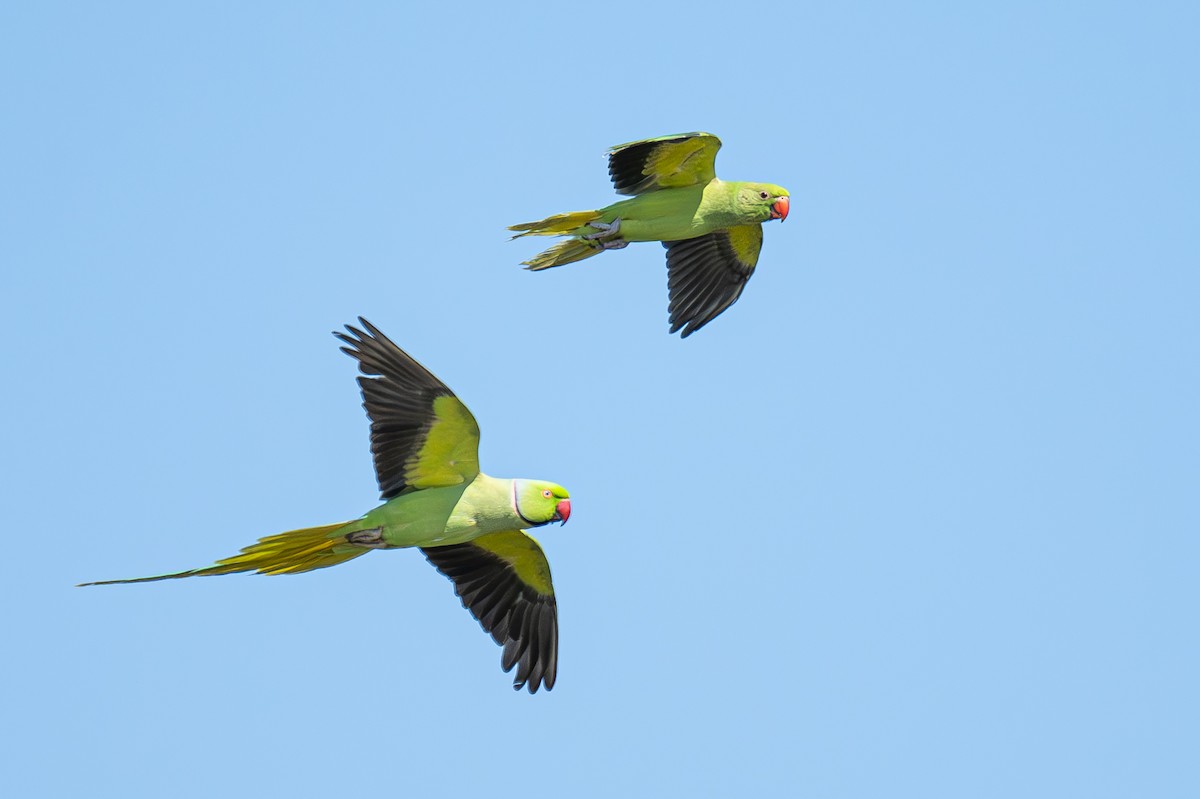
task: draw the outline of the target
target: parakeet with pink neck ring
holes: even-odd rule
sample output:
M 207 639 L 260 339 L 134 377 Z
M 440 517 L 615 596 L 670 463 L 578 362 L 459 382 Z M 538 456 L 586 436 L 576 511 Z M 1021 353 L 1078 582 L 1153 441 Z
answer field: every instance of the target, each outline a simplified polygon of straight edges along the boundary
M 296 530 L 266 537 L 211 566 L 152 577 L 84 583 L 90 585 L 143 582 L 234 573 L 293 574 L 336 565 L 378 549 L 419 548 L 436 568 L 451 579 L 465 607 L 503 649 L 501 665 L 506 672 L 516 667 L 514 689 L 551 689 L 556 682 L 558 650 L 557 607 L 549 566 L 541 547 L 525 529 L 569 520 L 572 504 L 565 488 L 548 481 L 490 477 L 479 470 L 479 428 L 472 414 L 447 386 L 360 316 L 361 330 L 352 326 L 334 334 L 346 345 L 341 349 L 358 361 L 362 375 L 358 378 L 371 428 L 371 448 L 383 503 L 355 521 Z

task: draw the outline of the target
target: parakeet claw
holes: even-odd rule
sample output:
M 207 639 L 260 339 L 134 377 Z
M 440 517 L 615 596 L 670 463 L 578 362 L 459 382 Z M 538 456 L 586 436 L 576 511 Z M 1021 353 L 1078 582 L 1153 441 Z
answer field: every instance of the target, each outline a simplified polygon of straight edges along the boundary
M 621 220 L 617 218 L 610 223 L 605 223 L 597 221 L 589 222 L 586 227 L 595 228 L 598 232 L 584 235 L 583 238 L 590 240 L 604 241 L 615 238 L 619 235 Z
M 620 218 L 616 218 L 610 224 L 597 221 L 589 222 L 588 227 L 595 228 L 597 232 L 590 234 L 585 234 L 582 238 L 587 241 L 597 243 L 603 250 L 620 249 L 626 247 L 629 243 L 622 239 L 618 238 L 621 224 Z
M 347 542 L 361 547 L 373 549 L 382 549 L 391 547 L 383 540 L 383 527 L 378 527 L 365 530 L 361 530 L 350 533 L 345 536 Z

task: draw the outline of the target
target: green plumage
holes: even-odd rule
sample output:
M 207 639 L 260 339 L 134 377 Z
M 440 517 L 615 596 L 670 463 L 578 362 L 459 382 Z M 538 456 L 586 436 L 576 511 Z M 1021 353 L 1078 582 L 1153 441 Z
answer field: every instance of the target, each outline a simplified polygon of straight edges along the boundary
M 342 350 L 358 360 L 363 374 L 359 380 L 371 426 L 372 453 L 384 503 L 355 521 L 303 529 L 267 536 L 211 566 L 151 577 L 83 583 L 89 585 L 132 583 L 249 572 L 271 575 L 301 573 L 339 564 L 377 549 L 420 547 L 432 564 L 453 580 L 464 605 L 504 649 L 503 669 L 518 668 L 513 687 L 553 688 L 557 666 L 557 613 L 548 564 L 539 545 L 523 529 L 570 518 L 569 493 L 559 485 L 544 481 L 494 478 L 478 471 L 479 430 L 473 415 L 444 384 L 362 318 L 363 331 L 347 325 L 347 333 L 335 333 L 346 345 Z
M 617 193 L 634 196 L 597 210 L 557 214 L 543 220 L 510 226 L 517 238 L 533 235 L 554 235 L 568 238 L 523 263 L 534 272 L 579 261 L 609 249 L 619 249 L 632 242 L 659 241 L 670 251 L 677 243 L 707 238 L 712 246 L 685 248 L 686 257 L 668 257 L 672 334 L 681 328 L 686 338 L 736 301 L 757 262 L 762 235 L 752 240 L 733 231 L 787 216 L 791 201 L 787 190 L 773 184 L 723 181 L 715 177 L 714 160 L 721 141 L 711 134 L 693 133 L 656 138 L 617 146 L 609 152 L 609 172 Z

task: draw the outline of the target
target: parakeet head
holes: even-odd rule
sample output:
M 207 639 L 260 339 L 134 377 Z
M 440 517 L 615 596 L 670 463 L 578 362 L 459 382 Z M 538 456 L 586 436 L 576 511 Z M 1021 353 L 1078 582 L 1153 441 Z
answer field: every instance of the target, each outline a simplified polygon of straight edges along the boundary
M 513 505 L 514 509 L 523 522 L 530 526 L 538 526 L 557 521 L 565 524 L 571 513 L 569 494 L 565 488 L 550 482 L 517 479 L 513 481 Z
M 738 202 L 741 207 L 753 212 L 754 217 L 759 221 L 767 221 L 775 219 L 786 220 L 790 206 L 789 192 L 785 189 L 773 184 L 757 183 L 743 183 L 740 188 L 738 196 Z

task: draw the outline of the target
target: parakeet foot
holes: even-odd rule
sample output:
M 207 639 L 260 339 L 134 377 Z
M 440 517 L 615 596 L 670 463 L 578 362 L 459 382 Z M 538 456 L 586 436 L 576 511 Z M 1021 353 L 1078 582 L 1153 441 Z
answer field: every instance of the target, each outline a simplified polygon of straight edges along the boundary
M 614 238 L 619 235 L 621 220 L 617 218 L 610 223 L 605 223 L 598 221 L 587 222 L 587 226 L 596 229 L 597 233 L 587 234 L 582 237 L 588 240 L 605 240 Z
M 587 226 L 596 229 L 597 233 L 585 234 L 582 238 L 587 241 L 597 243 L 605 250 L 625 248 L 629 243 L 619 238 L 621 219 L 616 217 L 610 224 L 597 221 L 589 222 Z
M 378 527 L 365 530 L 356 531 L 346 535 L 346 539 L 349 543 L 366 548 L 390 548 L 388 544 L 383 540 L 383 527 Z

